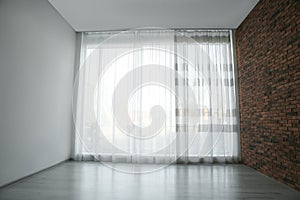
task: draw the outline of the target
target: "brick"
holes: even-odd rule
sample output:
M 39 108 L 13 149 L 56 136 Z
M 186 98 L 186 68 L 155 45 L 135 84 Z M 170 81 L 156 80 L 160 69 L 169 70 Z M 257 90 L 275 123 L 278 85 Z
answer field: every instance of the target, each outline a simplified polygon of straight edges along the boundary
M 239 85 L 238 89 L 240 102 L 240 114 L 242 161 L 245 164 L 299 191 L 300 191 L 300 82 L 300 1 L 296 0 L 261 0 L 249 14 L 236 31 L 238 81 Z

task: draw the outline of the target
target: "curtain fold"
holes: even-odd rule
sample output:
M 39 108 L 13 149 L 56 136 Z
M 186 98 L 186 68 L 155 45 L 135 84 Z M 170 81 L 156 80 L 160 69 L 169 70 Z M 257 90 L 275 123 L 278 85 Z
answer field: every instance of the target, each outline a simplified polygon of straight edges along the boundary
M 76 101 L 73 105 L 75 126 L 76 126 L 74 155 L 76 160 L 93 160 L 113 162 L 138 163 L 169 163 L 234 162 L 239 160 L 238 130 L 236 92 L 232 46 L 230 31 L 170 30 L 157 30 L 137 30 L 121 32 L 110 32 L 86 33 L 82 34 L 81 55 L 81 65 L 76 78 Z

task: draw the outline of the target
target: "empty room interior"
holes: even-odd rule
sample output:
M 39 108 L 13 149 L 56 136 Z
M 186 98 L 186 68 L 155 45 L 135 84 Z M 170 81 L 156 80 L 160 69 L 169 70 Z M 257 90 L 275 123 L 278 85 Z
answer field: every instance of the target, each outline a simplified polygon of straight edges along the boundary
M 59 0 L 0 0 L 0 200 L 92 200 L 96 199 L 113 200 L 182 200 L 197 199 L 234 200 L 257 199 L 300 200 L 300 0 Z

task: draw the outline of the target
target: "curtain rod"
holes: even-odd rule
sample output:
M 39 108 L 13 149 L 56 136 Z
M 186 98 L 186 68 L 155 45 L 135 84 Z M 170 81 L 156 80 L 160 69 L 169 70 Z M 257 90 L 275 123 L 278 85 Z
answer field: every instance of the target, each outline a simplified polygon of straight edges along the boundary
M 231 31 L 236 29 L 228 28 L 220 28 L 216 29 L 212 28 L 170 28 L 152 27 L 147 27 L 145 28 L 127 29 L 114 29 L 108 30 L 90 31 L 76 31 L 79 33 L 92 33 L 90 34 L 97 33 L 114 32 L 120 32 L 134 30 L 165 30 L 186 31 Z

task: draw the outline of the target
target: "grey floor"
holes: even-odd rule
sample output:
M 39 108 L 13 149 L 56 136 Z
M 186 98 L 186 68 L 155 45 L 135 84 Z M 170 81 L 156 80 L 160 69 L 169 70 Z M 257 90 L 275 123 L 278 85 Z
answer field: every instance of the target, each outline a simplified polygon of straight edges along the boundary
M 0 189 L 0 199 L 15 200 L 44 200 L 56 199 L 85 200 L 96 199 L 113 200 L 117 199 L 140 200 L 146 199 L 153 200 L 159 200 L 174 199 L 178 200 L 199 199 L 220 199 L 224 200 L 247 199 L 300 199 L 300 193 L 257 172 L 243 165 L 173 165 L 155 172 L 146 174 L 130 174 L 119 172 L 96 162 L 66 162 L 61 164 L 20 181 L 16 183 Z

